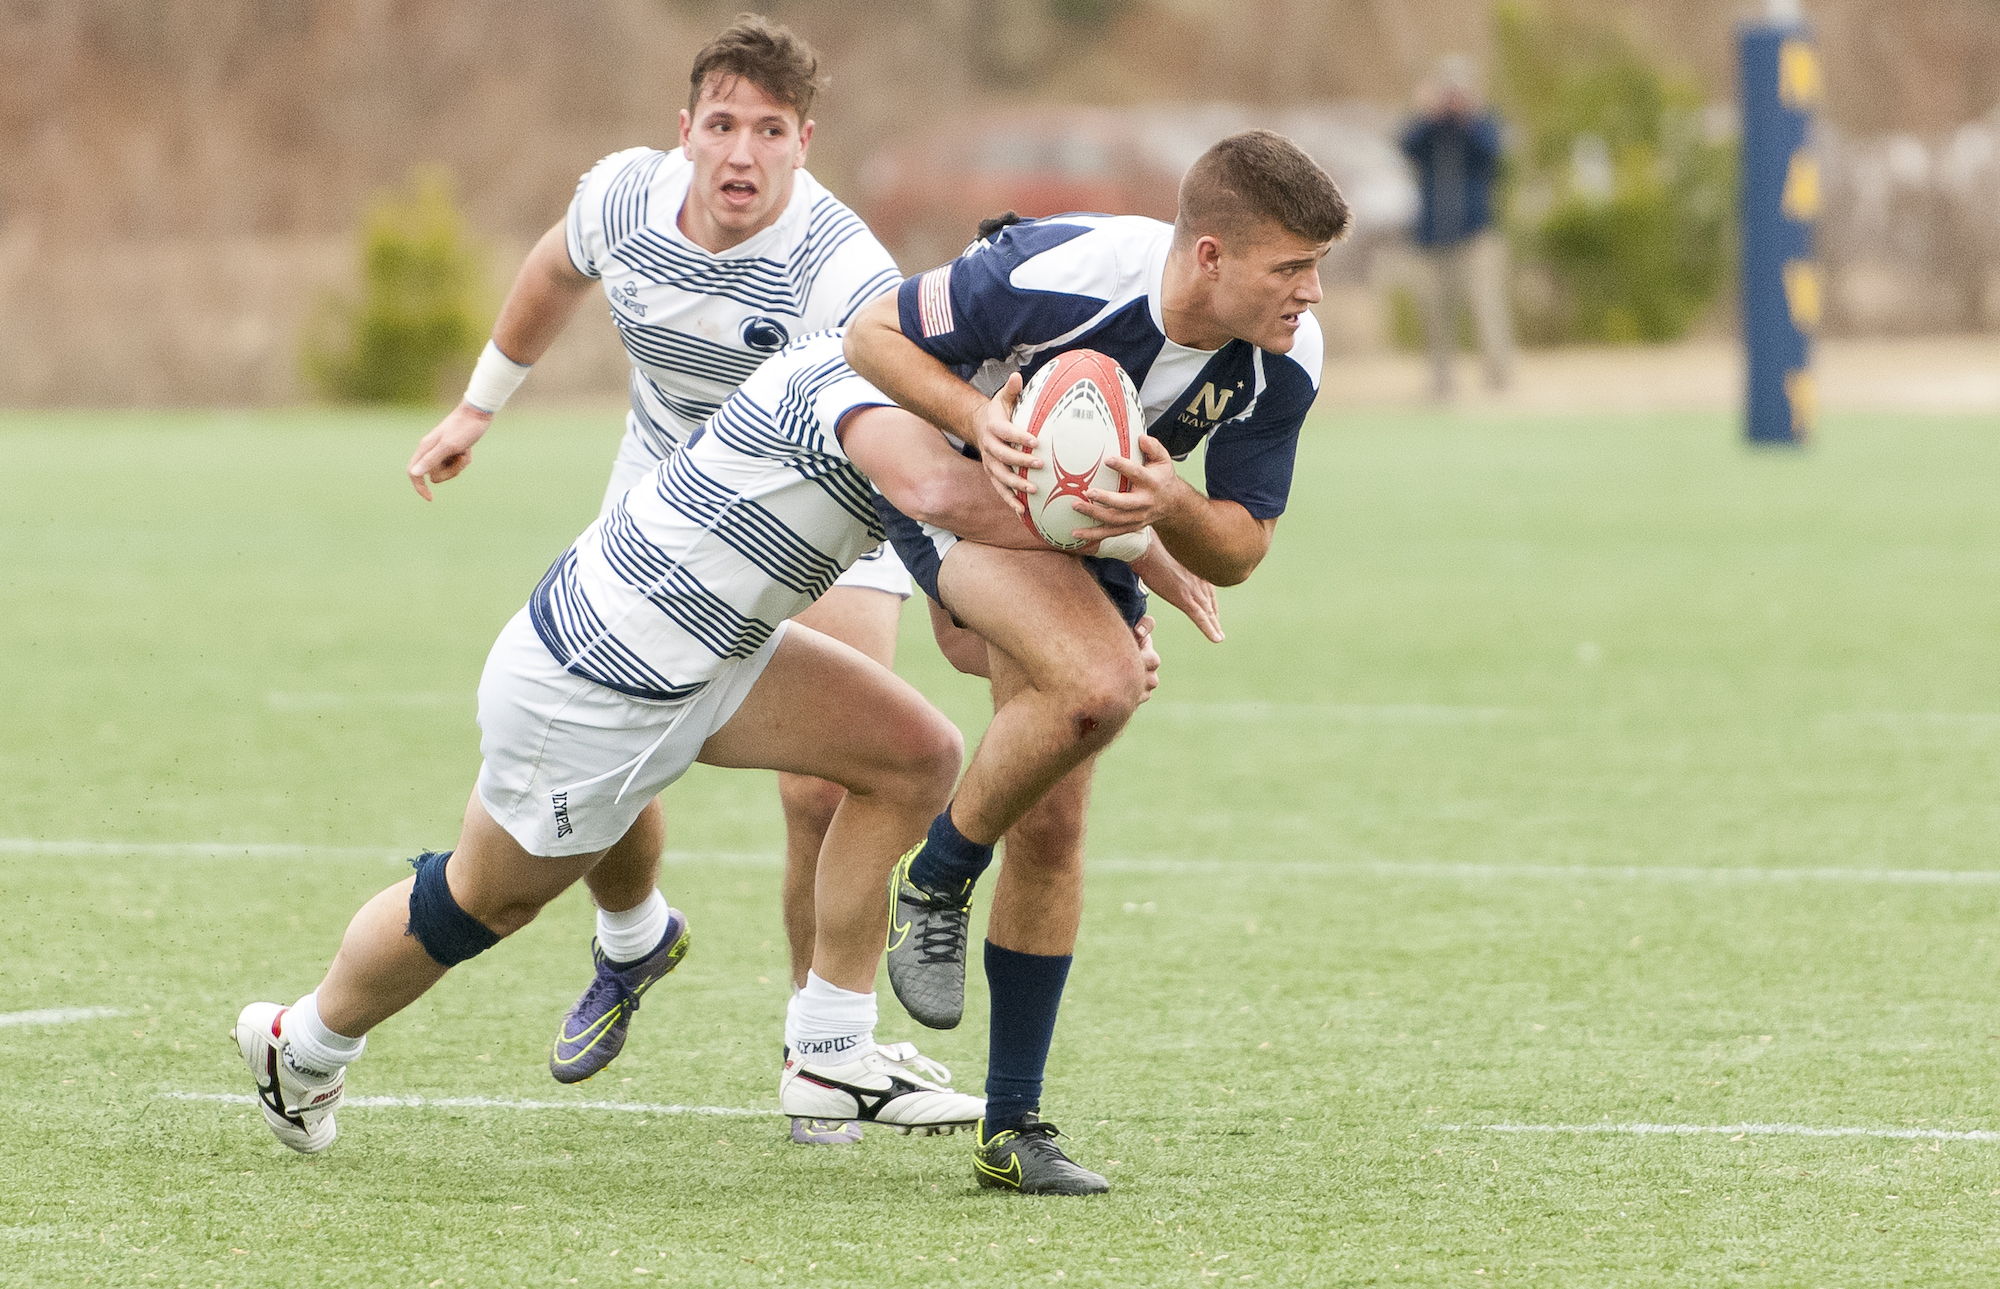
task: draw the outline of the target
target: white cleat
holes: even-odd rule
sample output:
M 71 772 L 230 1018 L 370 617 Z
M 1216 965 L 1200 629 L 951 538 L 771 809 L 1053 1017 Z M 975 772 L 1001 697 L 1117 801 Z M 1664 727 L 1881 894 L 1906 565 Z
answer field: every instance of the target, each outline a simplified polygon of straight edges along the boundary
M 337 1134 L 334 1112 L 344 1096 L 344 1067 L 329 1074 L 301 1069 L 292 1061 L 290 1045 L 284 1041 L 283 1024 L 289 1008 L 261 1001 L 244 1007 L 232 1032 L 258 1090 L 265 1121 L 280 1142 L 300 1153 L 316 1153 L 331 1145 Z
M 780 1111 L 794 1117 L 880 1123 L 906 1135 L 945 1135 L 976 1124 L 984 1115 L 985 1099 L 959 1093 L 949 1088 L 949 1070 L 919 1053 L 913 1043 L 882 1045 L 858 1058 L 836 1064 L 809 1061 L 787 1052 L 780 1084 Z

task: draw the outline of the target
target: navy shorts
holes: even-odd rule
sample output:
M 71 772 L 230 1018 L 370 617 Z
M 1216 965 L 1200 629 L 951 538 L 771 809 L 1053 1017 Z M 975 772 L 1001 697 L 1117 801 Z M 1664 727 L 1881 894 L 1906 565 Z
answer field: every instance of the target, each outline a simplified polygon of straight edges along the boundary
M 921 524 L 898 511 L 878 493 L 873 501 L 888 539 L 916 584 L 934 601 L 942 605 L 937 583 L 942 557 L 937 544 Z M 1135 627 L 1147 611 L 1148 599 L 1142 584 L 1130 565 L 1122 561 L 1085 556 L 1082 560 L 1128 626 Z

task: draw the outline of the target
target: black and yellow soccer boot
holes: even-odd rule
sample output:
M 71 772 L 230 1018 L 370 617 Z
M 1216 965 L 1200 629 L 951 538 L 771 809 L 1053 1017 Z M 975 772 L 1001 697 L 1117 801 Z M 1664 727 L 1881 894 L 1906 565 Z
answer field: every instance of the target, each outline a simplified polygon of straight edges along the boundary
M 976 1179 L 981 1186 L 1034 1195 L 1082 1195 L 1107 1193 L 1110 1188 L 1107 1179 L 1071 1161 L 1053 1139 L 1060 1134 L 1054 1124 L 1044 1122 L 1032 1111 L 1011 1126 L 988 1136 L 988 1127 L 982 1120 L 974 1162 Z

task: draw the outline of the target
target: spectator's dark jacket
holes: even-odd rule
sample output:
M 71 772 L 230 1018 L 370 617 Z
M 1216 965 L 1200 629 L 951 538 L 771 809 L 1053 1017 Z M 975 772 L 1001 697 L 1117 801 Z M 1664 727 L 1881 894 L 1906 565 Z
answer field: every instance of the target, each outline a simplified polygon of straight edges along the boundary
M 1491 222 L 1491 193 L 1498 174 L 1501 146 L 1499 123 L 1492 114 L 1479 114 L 1465 121 L 1447 117 L 1420 118 L 1405 131 L 1399 146 L 1416 167 L 1421 205 L 1412 235 L 1419 246 L 1443 246 L 1462 241 L 1484 230 Z

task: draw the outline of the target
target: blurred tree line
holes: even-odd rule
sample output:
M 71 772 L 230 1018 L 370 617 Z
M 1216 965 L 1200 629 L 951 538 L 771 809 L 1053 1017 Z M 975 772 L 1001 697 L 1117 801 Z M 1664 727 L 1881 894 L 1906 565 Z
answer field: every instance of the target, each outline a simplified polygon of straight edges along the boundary
M 1507 208 L 1510 234 L 1520 268 L 1517 307 L 1523 337 L 1533 342 L 1654 342 L 1676 339 L 1712 304 L 1733 268 L 1737 153 L 1732 122 L 1716 122 L 1699 84 L 1662 67 L 1600 16 L 1587 18 L 1564 6 L 1534 7 L 1512 0 L 1497 6 L 1495 98 L 1512 132 Z
M 1601 15 L 1547 0 L 1540 5 L 1508 0 L 1494 10 L 1494 97 L 1508 123 L 1511 142 L 1504 209 L 1519 268 L 1516 301 L 1522 337 L 1531 342 L 1656 342 L 1677 339 L 1714 303 L 1733 263 L 1735 147 L 1726 130 L 1715 130 L 1699 83 L 1665 69 Z M 449 397 L 476 355 L 492 305 L 482 296 L 483 263 L 442 168 L 418 168 L 403 189 L 379 192 L 360 227 L 361 298 L 325 299 L 304 344 L 304 372 L 323 396 L 339 401 L 422 403 Z M 1121 8 L 1120 0 L 1025 0 L 1028 7 L 1076 22 L 1101 21 Z

